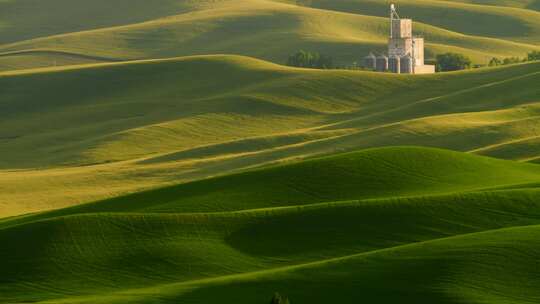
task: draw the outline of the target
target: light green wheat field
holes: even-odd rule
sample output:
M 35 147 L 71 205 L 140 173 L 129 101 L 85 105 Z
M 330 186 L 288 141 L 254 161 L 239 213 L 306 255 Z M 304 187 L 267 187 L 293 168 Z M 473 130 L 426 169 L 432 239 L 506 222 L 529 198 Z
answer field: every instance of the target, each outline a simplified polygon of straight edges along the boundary
M 384 51 L 388 32 L 387 1 L 377 0 L 0 0 L 0 303 L 170 304 L 269 303 L 274 292 L 285 293 L 293 304 L 413 303 L 418 304 L 540 304 L 540 61 L 427 75 L 404 75 L 340 69 L 320 70 L 284 67 L 288 55 L 301 49 L 330 54 L 339 65 L 358 63 L 370 51 Z M 540 0 L 411 0 L 396 2 L 402 15 L 415 19 L 415 33 L 426 38 L 426 56 L 430 59 L 443 52 L 458 52 L 470 57 L 475 64 L 484 65 L 493 57 L 525 57 L 528 52 L 540 50 Z

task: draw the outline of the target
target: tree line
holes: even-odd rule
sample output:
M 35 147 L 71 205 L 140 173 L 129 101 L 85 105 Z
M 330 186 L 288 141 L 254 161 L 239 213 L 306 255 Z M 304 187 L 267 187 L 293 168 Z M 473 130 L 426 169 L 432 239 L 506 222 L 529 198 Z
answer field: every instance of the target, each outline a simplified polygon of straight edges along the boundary
M 363 69 L 356 62 L 351 65 L 343 65 L 339 66 L 335 64 L 331 56 L 326 55 L 315 52 L 301 50 L 289 56 L 286 63 L 289 66 L 306 68 L 321 69 Z M 442 54 L 438 54 L 433 62 L 436 66 L 436 70 L 440 72 L 461 70 L 480 67 L 482 65 L 473 65 L 470 58 L 462 54 L 449 52 Z M 493 58 L 489 61 L 488 66 L 495 66 L 511 64 L 523 62 L 540 60 L 540 51 L 532 51 L 523 58 L 515 57 L 501 58 Z
M 324 69 L 329 69 L 334 68 L 333 60 L 330 56 L 322 55 L 317 52 L 312 52 L 301 50 L 291 55 L 290 55 L 287 61 L 287 65 L 290 66 L 307 68 Z
M 522 58 L 516 57 L 512 57 L 502 58 L 502 59 L 494 57 L 489 61 L 488 66 L 495 66 L 511 64 L 530 61 L 535 61 L 540 60 L 540 51 L 533 51 L 529 53 L 528 52 L 527 57 Z
M 436 55 L 436 65 L 438 71 L 452 71 L 459 70 L 468 69 L 472 67 L 482 67 L 480 66 L 472 66 L 472 63 L 470 59 L 462 54 L 454 53 L 447 53 L 443 54 Z M 540 60 L 540 51 L 533 51 L 528 53 L 526 57 L 522 58 L 516 57 L 498 58 L 494 57 L 489 61 L 488 66 L 496 66 L 512 64 Z

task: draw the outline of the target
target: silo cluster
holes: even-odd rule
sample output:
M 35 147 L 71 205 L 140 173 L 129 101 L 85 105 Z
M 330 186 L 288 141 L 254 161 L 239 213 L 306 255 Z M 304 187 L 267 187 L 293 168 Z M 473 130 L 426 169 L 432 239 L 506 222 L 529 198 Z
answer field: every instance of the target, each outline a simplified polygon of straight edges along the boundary
M 382 55 L 376 56 L 371 53 L 364 59 L 364 68 L 375 71 L 382 72 L 388 71 L 393 73 L 410 74 L 422 74 L 435 73 L 435 65 L 424 65 L 424 38 L 413 36 L 413 23 L 412 19 L 402 19 L 398 14 L 395 5 L 390 5 L 390 35 L 388 41 L 388 48 L 387 55 Z
M 364 58 L 363 65 L 365 69 L 381 72 L 387 72 L 397 73 L 410 74 L 414 73 L 413 66 L 414 62 L 412 57 L 408 54 L 404 56 L 393 55 L 389 57 L 383 54 L 376 56 L 370 53 L 369 55 Z

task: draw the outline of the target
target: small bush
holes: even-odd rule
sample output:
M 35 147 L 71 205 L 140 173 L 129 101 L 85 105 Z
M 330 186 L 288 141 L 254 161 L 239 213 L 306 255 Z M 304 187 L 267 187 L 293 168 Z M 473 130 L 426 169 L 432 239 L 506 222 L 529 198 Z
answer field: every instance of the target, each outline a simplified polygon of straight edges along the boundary
M 271 304 L 290 304 L 290 303 L 287 297 L 283 297 L 278 293 L 276 292 L 273 297 L 270 303 Z
M 533 51 L 527 54 L 527 60 L 529 61 L 533 61 L 540 60 L 540 51 Z
M 508 57 L 503 59 L 503 65 L 513 64 L 522 62 L 525 61 L 517 57 Z

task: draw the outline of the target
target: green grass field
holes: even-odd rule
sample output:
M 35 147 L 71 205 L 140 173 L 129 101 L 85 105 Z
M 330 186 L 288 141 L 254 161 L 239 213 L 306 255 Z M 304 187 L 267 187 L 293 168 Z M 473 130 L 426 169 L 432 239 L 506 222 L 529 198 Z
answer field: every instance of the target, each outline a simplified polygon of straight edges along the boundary
M 0 304 L 151 304 L 269 303 L 274 291 L 287 295 L 293 304 L 361 303 L 522 304 L 540 303 L 540 88 L 540 61 L 428 75 L 403 75 L 339 69 L 326 71 L 282 66 L 288 55 L 300 49 L 330 54 L 338 64 L 351 65 L 369 52 L 386 49 L 388 0 L 157 0 L 76 1 L 0 0 Z M 486 64 L 491 57 L 525 56 L 527 52 L 540 49 L 540 2 L 536 0 L 396 0 L 401 16 L 414 18 L 415 34 L 425 36 L 427 58 L 449 51 L 467 54 L 475 64 Z
M 264 303 L 275 290 L 287 293 L 298 303 L 333 301 L 352 303 L 363 301 L 420 303 L 534 303 L 540 296 L 535 287 L 540 279 L 535 264 L 539 249 L 536 241 L 540 219 L 540 166 L 435 149 L 406 147 L 365 150 L 180 185 L 71 208 L 0 221 L 0 241 L 3 245 L 0 257 L 3 272 L 0 281 L 0 301 L 8 303 L 43 301 L 50 303 Z
M 332 56 L 338 64 L 349 65 L 358 62 L 370 51 L 385 51 L 388 35 L 387 14 L 389 2 L 376 0 L 300 1 L 287 0 L 153 1 L 115 1 L 115 9 L 109 9 L 108 2 L 103 0 L 84 3 L 62 0 L 46 1 L 18 0 L 0 2 L 0 70 L 24 69 L 49 66 L 90 63 L 89 59 L 102 61 L 165 58 L 181 56 L 213 54 L 233 54 L 254 57 L 282 64 L 291 53 L 301 49 L 319 51 Z M 478 64 L 485 64 L 493 57 L 525 56 L 527 52 L 540 49 L 540 15 L 537 2 L 496 0 L 471 3 L 464 1 L 415 0 L 397 3 L 404 15 L 415 17 L 415 34 L 425 36 L 427 43 L 427 57 L 432 58 L 438 53 L 452 51 L 467 54 Z M 295 5 L 298 3 L 309 2 L 309 5 Z M 97 13 L 101 18 L 92 18 Z
M 538 147 L 539 117 L 539 63 L 534 63 L 462 72 L 413 77 L 352 71 L 324 71 L 293 69 L 245 57 L 216 55 L 157 60 L 4 73 L 0 75 L 0 110 L 4 116 L 0 123 L 0 180 L 5 189 L 0 207 L 0 215 L 6 216 L 58 208 L 167 184 L 208 177 L 267 164 L 362 148 L 396 145 L 413 145 L 432 146 L 522 161 L 537 161 L 540 156 Z

